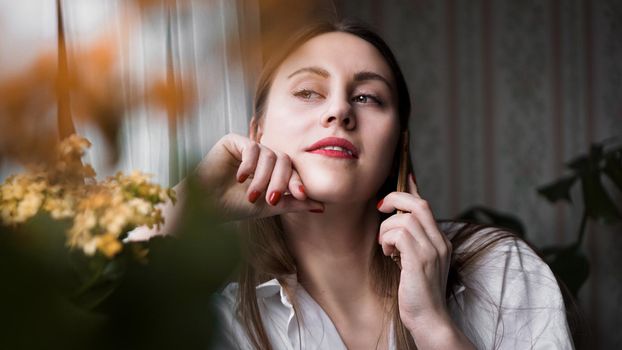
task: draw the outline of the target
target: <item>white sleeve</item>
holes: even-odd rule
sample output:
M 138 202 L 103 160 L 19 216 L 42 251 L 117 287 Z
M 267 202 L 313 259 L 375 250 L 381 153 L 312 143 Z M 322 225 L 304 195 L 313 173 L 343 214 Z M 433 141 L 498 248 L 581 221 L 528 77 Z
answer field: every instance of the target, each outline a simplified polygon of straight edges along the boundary
M 457 296 L 450 308 L 455 319 L 466 335 L 474 342 L 478 349 L 573 349 L 572 339 L 567 322 L 565 305 L 558 285 L 549 267 L 521 240 L 509 238 L 498 243 L 493 249 L 464 272 L 465 291 Z

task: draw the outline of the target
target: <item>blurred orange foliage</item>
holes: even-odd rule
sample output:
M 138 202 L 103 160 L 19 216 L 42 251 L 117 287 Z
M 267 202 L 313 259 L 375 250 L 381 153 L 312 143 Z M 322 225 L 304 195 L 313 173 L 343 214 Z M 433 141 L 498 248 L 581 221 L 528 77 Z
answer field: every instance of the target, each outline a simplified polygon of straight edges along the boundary
M 110 36 L 102 36 L 79 50 L 75 49 L 68 52 L 68 68 L 64 76 L 59 74 L 57 52 L 43 52 L 29 68 L 0 81 L 0 163 L 3 159 L 10 159 L 22 164 L 43 161 L 50 158 L 52 149 L 59 140 L 57 121 L 57 106 L 59 95 L 59 89 L 69 89 L 71 117 L 76 120 L 94 125 L 100 130 L 107 141 L 114 159 L 118 153 L 116 141 L 122 120 L 133 106 L 145 102 L 166 110 L 169 115 L 174 111 L 175 118 L 183 116 L 187 106 L 193 102 L 195 95 L 189 84 L 184 84 L 177 79 L 173 84 L 165 79 L 144 87 L 144 93 L 135 86 L 129 86 L 127 72 L 122 72 L 119 68 L 121 42 Z
M 179 0 L 132 0 L 123 4 L 138 10 L 138 18 L 124 18 L 120 29 L 117 21 L 109 27 L 121 30 L 121 36 L 105 35 L 83 45 L 71 45 L 70 37 L 64 37 L 62 24 L 58 26 L 58 51 L 44 52 L 26 69 L 10 77 L 0 80 L 0 164 L 7 159 L 20 163 L 40 162 L 50 157 L 55 145 L 71 126 L 59 135 L 59 121 L 73 120 L 95 125 L 106 139 L 114 161 L 118 152 L 117 137 L 123 118 L 138 105 L 146 103 L 164 109 L 169 120 L 169 126 L 174 127 L 177 120 L 186 116 L 197 97 L 194 82 L 181 79 L 186 76 L 177 70 L 184 69 L 172 64 L 172 46 L 166 39 L 171 37 L 171 18 L 185 18 L 183 11 L 193 11 L 189 1 Z M 286 2 L 282 0 L 259 0 L 262 16 L 262 33 L 245 33 L 235 40 L 223 40 L 220 47 L 228 51 L 229 62 L 245 64 L 256 57 L 263 57 L 264 62 L 268 56 L 278 48 L 294 29 L 314 18 L 317 6 L 313 1 Z M 143 21 L 139 17 L 163 15 L 167 17 L 167 32 L 161 36 L 162 44 L 166 43 L 167 65 L 160 68 L 164 76 L 161 80 L 145 79 L 147 86 L 130 86 L 131 79 L 128 71 L 121 71 L 122 63 L 130 62 L 122 49 L 126 43 L 121 42 L 132 34 L 132 28 Z M 57 19 L 62 23 L 62 2 L 58 1 Z M 213 6 L 215 2 L 208 0 L 200 6 Z M 65 56 L 67 69 L 62 68 Z M 106 33 L 114 33 L 118 30 L 107 30 Z M 130 10 L 122 13 L 135 13 Z

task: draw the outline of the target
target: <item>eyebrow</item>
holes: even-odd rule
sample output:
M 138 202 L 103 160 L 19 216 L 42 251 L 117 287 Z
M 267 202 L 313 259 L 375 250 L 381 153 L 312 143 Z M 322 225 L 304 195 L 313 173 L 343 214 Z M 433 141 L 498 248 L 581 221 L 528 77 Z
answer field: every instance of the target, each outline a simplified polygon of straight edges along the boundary
M 387 87 L 391 88 L 391 85 L 388 80 L 381 75 L 380 74 L 369 71 L 363 71 L 355 74 L 354 79 L 354 80 L 358 82 L 362 81 L 373 80 L 381 81 L 387 85 Z
M 375 80 L 380 81 L 386 84 L 391 89 L 391 85 L 387 79 L 381 75 L 377 73 L 369 71 L 362 71 L 354 74 L 354 81 L 358 82 L 371 80 Z M 294 76 L 298 74 L 307 73 L 318 75 L 324 78 L 330 77 L 330 73 L 323 68 L 311 66 L 312 67 L 305 67 L 297 70 L 290 74 L 287 78 L 289 79 Z
M 327 70 L 317 67 L 306 67 L 299 69 L 290 74 L 287 78 L 289 79 L 295 75 L 305 73 L 310 73 L 318 75 L 324 78 L 328 78 L 330 75 Z

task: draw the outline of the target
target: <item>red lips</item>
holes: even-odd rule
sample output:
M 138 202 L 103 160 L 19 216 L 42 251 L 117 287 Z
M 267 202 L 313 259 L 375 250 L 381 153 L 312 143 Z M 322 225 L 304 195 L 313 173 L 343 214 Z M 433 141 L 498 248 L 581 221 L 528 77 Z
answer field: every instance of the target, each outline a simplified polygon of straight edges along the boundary
M 333 137 L 328 137 L 318 141 L 307 148 L 306 151 L 312 153 L 320 154 L 332 157 L 343 158 L 349 158 L 354 159 L 358 158 L 359 151 L 351 142 L 343 138 Z M 324 147 L 339 147 L 347 151 L 339 150 L 335 150 L 327 149 Z

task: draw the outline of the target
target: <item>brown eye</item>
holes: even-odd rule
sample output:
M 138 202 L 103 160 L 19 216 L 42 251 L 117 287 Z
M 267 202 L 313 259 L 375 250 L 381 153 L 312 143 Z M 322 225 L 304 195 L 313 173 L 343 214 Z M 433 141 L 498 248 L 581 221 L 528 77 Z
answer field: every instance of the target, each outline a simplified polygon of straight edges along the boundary
M 314 91 L 312 90 L 304 89 L 295 92 L 294 95 L 295 96 L 302 99 L 306 100 L 310 100 L 311 99 L 321 97 L 321 95 Z
M 363 95 L 358 95 L 352 98 L 352 102 L 357 103 L 363 104 L 367 104 L 371 103 L 373 104 L 382 105 L 382 101 L 378 98 L 372 95 L 366 94 L 361 94 Z

